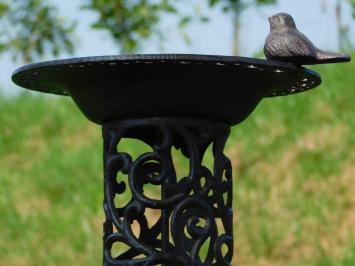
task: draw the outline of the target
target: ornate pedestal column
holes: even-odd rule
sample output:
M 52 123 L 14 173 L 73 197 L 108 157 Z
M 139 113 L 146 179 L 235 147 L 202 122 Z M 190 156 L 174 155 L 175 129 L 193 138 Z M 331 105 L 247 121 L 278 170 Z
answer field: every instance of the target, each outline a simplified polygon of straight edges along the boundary
M 232 171 L 229 159 L 224 155 L 223 150 L 230 130 L 228 125 L 199 119 L 173 118 L 150 118 L 135 120 L 124 120 L 103 125 L 105 178 L 105 195 L 104 208 L 106 215 L 106 221 L 104 225 L 104 259 L 105 265 L 156 265 L 160 263 L 167 265 L 230 265 L 233 252 Z M 119 142 L 126 137 L 134 138 L 144 141 L 152 148 L 151 152 L 144 153 L 134 160 L 128 153 L 117 149 Z M 174 147 L 179 149 L 182 155 L 189 160 L 189 170 L 187 176 L 177 176 L 171 152 Z M 214 165 L 213 169 L 208 169 L 203 163 L 203 158 L 209 145 L 213 146 Z M 160 187 L 161 193 L 159 198 L 152 198 L 147 195 L 145 189 L 145 184 L 150 184 Z M 128 250 L 115 258 L 112 254 L 112 245 L 117 242 L 121 242 L 128 246 Z M 153 225 L 149 225 L 145 214 L 150 209 L 159 210 L 159 217 Z M 115 205 L 115 197 L 126 192 L 129 199 L 122 208 Z M 140 234 L 135 236 L 132 229 L 133 221 L 138 221 Z M 227 254 L 222 254 L 222 245 L 228 246 Z M 122 173 L 125 178 L 120 180 L 117 173 Z M 202 250 L 204 244 L 206 248 Z

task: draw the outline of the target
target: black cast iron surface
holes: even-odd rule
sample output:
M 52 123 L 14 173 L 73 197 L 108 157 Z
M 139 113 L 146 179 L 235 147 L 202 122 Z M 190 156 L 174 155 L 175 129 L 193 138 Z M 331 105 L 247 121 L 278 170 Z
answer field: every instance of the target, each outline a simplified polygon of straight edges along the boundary
M 105 190 L 104 209 L 106 216 L 104 227 L 104 251 L 103 260 L 105 266 L 121 265 L 130 266 L 146 265 L 183 266 L 203 265 L 230 266 L 233 254 L 232 171 L 230 160 L 224 155 L 223 150 L 230 131 L 229 125 L 200 119 L 171 118 L 150 118 L 118 121 L 103 125 L 105 178 L 104 185 Z M 135 159 L 129 154 L 118 149 L 120 142 L 127 137 L 142 140 L 151 147 L 151 151 L 142 154 Z M 189 162 L 186 176 L 179 175 L 175 168 L 172 152 L 176 147 Z M 209 170 L 203 159 L 210 144 L 213 151 L 214 165 Z M 162 191 L 153 195 L 146 190 L 148 184 Z M 124 251 L 119 254 L 115 253 L 113 247 L 117 242 Z M 136 132 L 145 132 L 145 138 L 138 137 Z M 222 251 L 224 245 L 228 250 Z
M 241 122 L 251 113 L 262 98 L 267 97 L 292 94 L 314 88 L 321 83 L 320 76 L 313 71 L 295 65 L 276 61 L 226 56 L 186 55 L 166 54 L 168 55 L 145 55 L 93 57 L 59 60 L 33 64 L 25 66 L 15 71 L 11 79 L 18 85 L 33 90 L 62 95 L 70 95 L 85 115 L 95 123 L 102 124 L 120 119 L 161 116 L 178 116 L 208 118 L 226 122 L 233 125 Z

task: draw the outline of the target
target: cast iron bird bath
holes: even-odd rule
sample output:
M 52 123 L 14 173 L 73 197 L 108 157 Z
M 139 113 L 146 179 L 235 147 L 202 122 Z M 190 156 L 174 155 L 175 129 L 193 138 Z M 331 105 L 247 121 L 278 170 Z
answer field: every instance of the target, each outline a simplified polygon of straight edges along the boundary
M 104 224 L 104 241 L 103 265 L 231 265 L 233 253 L 232 178 L 231 162 L 222 152 L 232 126 L 238 124 L 248 117 L 260 101 L 266 97 L 292 94 L 314 88 L 321 83 L 320 76 L 313 71 L 289 63 L 238 57 L 172 54 L 168 55 L 143 55 L 94 57 L 60 60 L 27 65 L 15 71 L 12 78 L 15 83 L 28 89 L 49 93 L 71 96 L 87 118 L 102 126 L 104 147 L 104 209 L 106 217 Z M 143 141 L 151 147 L 151 151 L 134 159 L 127 153 L 116 148 L 124 137 Z M 172 148 L 178 148 L 189 161 L 188 176 L 178 176 L 171 155 Z M 213 148 L 214 162 L 213 170 L 202 164 L 205 152 L 211 144 Z M 144 189 L 147 184 L 161 187 L 161 194 L 154 198 L 148 195 Z M 159 219 L 154 223 L 145 217 L 149 208 L 159 211 Z M 119 208 L 116 204 L 115 198 L 127 192 L 131 199 Z M 112 246 L 119 242 L 128 249 L 117 256 L 112 255 Z M 138 222 L 141 232 L 136 236 L 132 229 L 132 222 Z M 206 240 L 209 243 L 203 260 L 200 251 Z

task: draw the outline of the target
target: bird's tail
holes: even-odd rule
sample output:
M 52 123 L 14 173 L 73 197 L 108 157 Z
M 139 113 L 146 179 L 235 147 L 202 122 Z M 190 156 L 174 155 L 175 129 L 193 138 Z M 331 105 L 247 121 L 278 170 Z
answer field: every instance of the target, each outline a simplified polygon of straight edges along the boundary
M 351 57 L 350 56 L 346 54 L 329 52 L 324 51 L 317 49 L 316 59 L 320 61 L 316 63 L 334 63 L 347 62 L 351 61 Z

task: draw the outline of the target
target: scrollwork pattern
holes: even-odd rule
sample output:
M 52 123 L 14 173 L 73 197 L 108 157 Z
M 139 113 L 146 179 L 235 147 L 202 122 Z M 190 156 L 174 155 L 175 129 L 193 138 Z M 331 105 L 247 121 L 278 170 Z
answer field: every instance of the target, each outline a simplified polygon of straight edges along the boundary
M 156 265 L 199 265 L 204 266 L 221 265 L 230 265 L 233 253 L 232 176 L 231 162 L 223 153 L 225 143 L 229 135 L 230 127 L 226 124 L 213 122 L 201 119 L 171 118 L 149 118 L 125 120 L 103 125 L 104 153 L 104 208 L 106 219 L 104 226 L 104 249 L 103 260 L 105 266 L 122 265 L 132 266 L 141 265 L 145 266 Z M 118 150 L 118 144 L 125 138 L 141 139 L 153 149 L 133 160 L 130 154 Z M 188 159 L 189 167 L 187 176 L 179 177 L 173 163 L 172 151 L 174 147 L 180 150 L 183 155 Z M 202 163 L 207 149 L 212 144 L 214 163 L 213 169 L 209 169 Z M 158 198 L 151 198 L 144 189 L 147 184 L 160 187 L 161 193 Z M 160 216 L 154 224 L 149 224 L 146 215 L 148 209 L 160 211 Z M 113 248 L 117 243 L 121 246 L 127 246 L 126 250 L 114 255 Z M 124 195 L 129 199 L 118 207 L 116 197 Z M 139 235 L 133 232 L 133 223 L 139 227 Z

